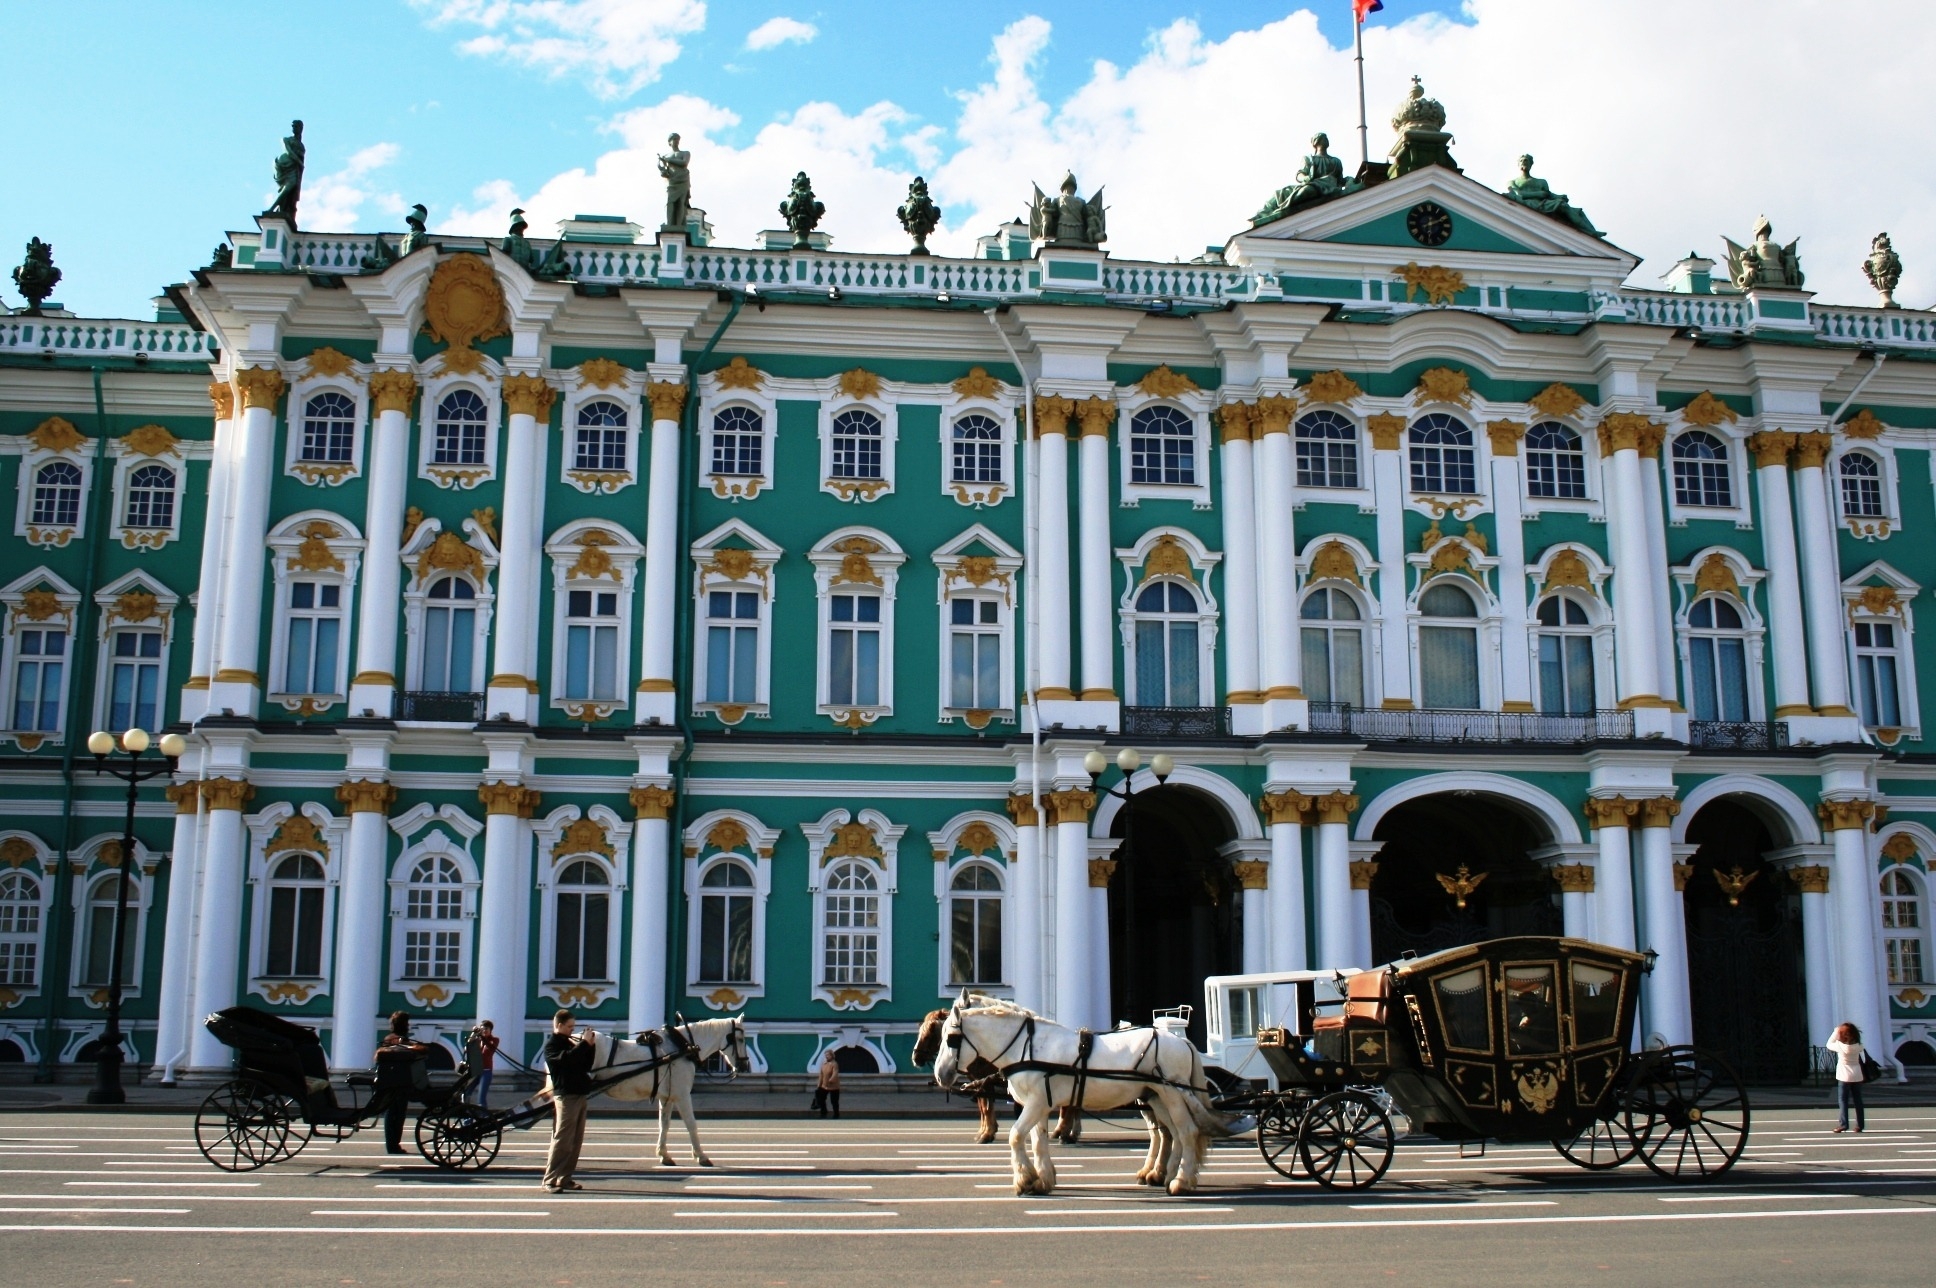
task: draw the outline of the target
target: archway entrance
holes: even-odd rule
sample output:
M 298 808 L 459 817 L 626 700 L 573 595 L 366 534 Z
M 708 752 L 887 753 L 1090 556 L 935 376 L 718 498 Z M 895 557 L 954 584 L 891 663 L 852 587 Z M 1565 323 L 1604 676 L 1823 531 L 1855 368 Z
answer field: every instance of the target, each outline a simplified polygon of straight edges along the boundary
M 1194 1008 L 1188 1035 L 1200 1047 L 1204 1044 L 1203 981 L 1208 976 L 1241 970 L 1241 896 L 1228 860 L 1217 851 L 1235 835 L 1224 809 L 1207 794 L 1177 784 L 1136 792 L 1133 805 L 1118 811 L 1111 825 L 1111 836 L 1127 838 L 1116 854 L 1118 864 L 1108 889 L 1111 966 L 1111 1018 L 1147 1025 L 1153 1011 L 1187 1004 Z
M 1807 1072 L 1806 998 L 1799 896 L 1784 875 L 1762 856 L 1778 845 L 1764 819 L 1738 799 L 1722 797 L 1703 806 L 1688 825 L 1686 840 L 1697 845 L 1683 894 L 1687 933 L 1693 1043 L 1724 1058 L 1749 1083 L 1795 1083 Z
M 1424 797 L 1397 806 L 1379 821 L 1373 838 L 1384 842 L 1369 892 L 1373 962 L 1393 961 L 1409 950 L 1420 955 L 1499 937 L 1527 934 L 1559 935 L 1563 925 L 1557 887 L 1548 872 L 1528 855 L 1549 840 L 1530 818 L 1498 797 L 1474 792 L 1451 792 Z

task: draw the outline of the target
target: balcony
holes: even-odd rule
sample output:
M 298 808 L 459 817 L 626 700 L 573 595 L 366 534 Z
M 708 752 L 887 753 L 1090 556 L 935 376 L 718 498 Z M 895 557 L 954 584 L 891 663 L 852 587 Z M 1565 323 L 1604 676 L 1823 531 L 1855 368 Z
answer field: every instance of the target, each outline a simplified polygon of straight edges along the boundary
M 1372 742 L 1407 742 L 1498 745 L 1512 744 L 1575 745 L 1634 738 L 1634 717 L 1630 710 L 1602 710 L 1577 715 L 1425 709 L 1403 710 L 1366 709 L 1338 703 L 1310 702 L 1309 726 L 1312 733 L 1348 736 Z
M 483 718 L 483 693 L 418 691 L 400 693 L 397 718 L 401 720 L 450 723 L 474 724 Z
M 1759 721 L 1739 722 L 1708 720 L 1691 720 L 1689 742 L 1695 749 L 1725 751 L 1772 751 L 1788 747 L 1788 731 L 1785 723 L 1778 721 Z
M 1125 706 L 1122 710 L 1122 728 L 1124 735 L 1151 738 L 1197 739 L 1226 736 L 1230 731 L 1227 709 L 1219 707 L 1165 707 Z

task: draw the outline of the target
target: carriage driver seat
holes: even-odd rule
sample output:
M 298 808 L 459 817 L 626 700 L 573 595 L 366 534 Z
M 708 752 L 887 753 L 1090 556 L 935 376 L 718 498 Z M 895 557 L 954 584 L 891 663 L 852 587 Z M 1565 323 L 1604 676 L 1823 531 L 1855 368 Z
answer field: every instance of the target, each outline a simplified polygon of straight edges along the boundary
M 1345 1029 L 1352 1020 L 1380 1026 L 1385 1025 L 1387 1000 L 1390 993 L 1388 971 L 1380 969 L 1356 974 L 1345 980 L 1346 999 L 1341 1014 L 1320 1016 L 1313 1023 L 1314 1032 Z

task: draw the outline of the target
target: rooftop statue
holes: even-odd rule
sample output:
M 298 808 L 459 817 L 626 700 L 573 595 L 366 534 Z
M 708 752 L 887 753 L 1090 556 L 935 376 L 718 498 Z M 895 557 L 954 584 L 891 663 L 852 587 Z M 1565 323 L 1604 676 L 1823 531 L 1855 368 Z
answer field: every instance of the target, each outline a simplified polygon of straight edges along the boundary
M 1292 184 L 1278 190 L 1271 199 L 1251 220 L 1253 226 L 1273 221 L 1301 206 L 1315 203 L 1354 190 L 1354 185 L 1346 179 L 1343 163 L 1329 154 L 1329 137 L 1321 131 L 1310 140 L 1313 151 L 1305 159 Z
M 1774 242 L 1770 222 L 1763 215 L 1753 229 L 1753 244 L 1743 247 L 1724 237 L 1730 277 L 1734 285 L 1742 291 L 1775 288 L 1799 289 L 1805 284 L 1797 249 L 1799 238 L 1783 247 Z
M 897 217 L 903 227 L 914 239 L 915 245 L 910 253 L 916 255 L 929 255 L 925 240 L 939 224 L 941 211 L 932 200 L 924 178 L 917 176 L 909 186 L 907 203 L 897 209 Z
M 297 120 L 291 122 L 291 132 L 284 140 L 284 151 L 275 159 L 274 170 L 276 193 L 271 205 L 263 214 L 287 220 L 291 227 L 295 227 L 306 155 L 306 147 L 303 141 L 303 121 Z
M 1392 120 L 1392 127 L 1399 137 L 1389 154 L 1388 177 L 1394 179 L 1428 165 L 1436 165 L 1456 171 L 1460 170 L 1448 150 L 1455 139 L 1443 129 L 1447 119 L 1443 105 L 1425 96 L 1420 78 L 1414 75 L 1411 89 Z
M 1894 292 L 1902 275 L 1902 262 L 1893 249 L 1889 235 L 1886 231 L 1876 235 L 1872 242 L 1871 253 L 1863 265 L 1864 274 L 1880 297 L 1880 306 L 1884 308 L 1900 308 L 1894 298 Z
M 428 244 L 427 221 L 427 208 L 420 203 L 413 206 L 411 212 L 405 217 L 409 231 L 400 243 L 400 255 L 406 256 L 419 247 Z
M 541 280 L 554 280 L 569 275 L 570 265 L 565 256 L 563 239 L 553 243 L 549 250 L 541 254 L 524 235 L 528 225 L 522 209 L 513 209 L 510 228 L 500 247 L 504 254 L 516 261 L 535 277 Z
M 12 271 L 13 281 L 27 301 L 27 316 L 39 316 L 44 302 L 61 279 L 62 273 L 52 262 L 51 245 L 34 236 L 26 246 L 24 261 Z
M 1565 221 L 1580 231 L 1595 236 L 1604 236 L 1579 209 L 1571 205 L 1566 195 L 1554 193 L 1543 179 L 1533 176 L 1531 170 L 1535 159 L 1529 154 L 1523 154 L 1518 158 L 1519 174 L 1511 182 L 1505 195 L 1510 199 L 1529 208 Z
M 233 247 L 225 242 L 214 247 L 208 268 L 220 270 L 233 268 Z
M 1077 195 L 1078 184 L 1072 173 L 1068 173 L 1060 186 L 1060 198 L 1050 198 L 1036 185 L 1029 220 L 1031 238 L 1053 245 L 1080 247 L 1096 247 L 1106 240 L 1106 213 L 1100 188 L 1086 200 Z
M 802 170 L 796 174 L 787 197 L 778 207 L 787 227 L 795 235 L 794 250 L 811 249 L 810 235 L 816 227 L 825 210 L 824 204 L 815 198 L 809 178 Z
M 674 133 L 668 136 L 669 153 L 660 155 L 658 159 L 658 171 L 667 182 L 666 215 L 662 231 L 685 232 L 688 226 L 691 208 L 691 192 L 689 167 L 690 153 L 680 147 L 680 134 Z

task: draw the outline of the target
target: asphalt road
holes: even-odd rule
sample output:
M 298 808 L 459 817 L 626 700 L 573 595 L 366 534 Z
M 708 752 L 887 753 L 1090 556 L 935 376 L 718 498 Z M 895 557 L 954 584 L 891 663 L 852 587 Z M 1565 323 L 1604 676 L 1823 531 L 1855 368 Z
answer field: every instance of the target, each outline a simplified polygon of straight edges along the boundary
M 1612 1173 L 1584 1173 L 1544 1147 L 1491 1147 L 1481 1159 L 1429 1140 L 1404 1141 L 1388 1177 L 1371 1190 L 1339 1195 L 1268 1171 L 1248 1138 L 1216 1147 L 1200 1194 L 1177 1198 L 1133 1185 L 1142 1142 L 1126 1128 L 1092 1127 L 1084 1144 L 1058 1152 L 1062 1185 L 1052 1198 L 1014 1196 L 1003 1144 L 972 1145 L 970 1120 L 708 1120 L 701 1129 L 716 1168 L 690 1168 L 683 1133 L 675 1128 L 677 1168 L 656 1166 L 649 1120 L 598 1116 L 595 1106 L 577 1195 L 538 1189 L 545 1131 L 507 1134 L 500 1158 L 483 1173 L 443 1174 L 416 1157 L 386 1157 L 378 1130 L 341 1142 L 313 1141 L 297 1159 L 240 1175 L 216 1171 L 196 1152 L 190 1119 L 180 1113 L 18 1112 L 0 1115 L 0 1280 L 10 1284 L 283 1285 L 451 1282 L 556 1286 L 618 1284 L 675 1274 L 689 1284 L 1011 1284 L 1132 1282 L 1538 1284 L 1582 1278 L 1610 1282 L 1929 1284 L 1936 1281 L 1936 1108 L 1872 1113 L 1867 1135 L 1831 1135 L 1832 1114 L 1791 1109 L 1758 1114 L 1748 1153 L 1730 1176 L 1702 1185 L 1669 1185 L 1635 1163 Z

